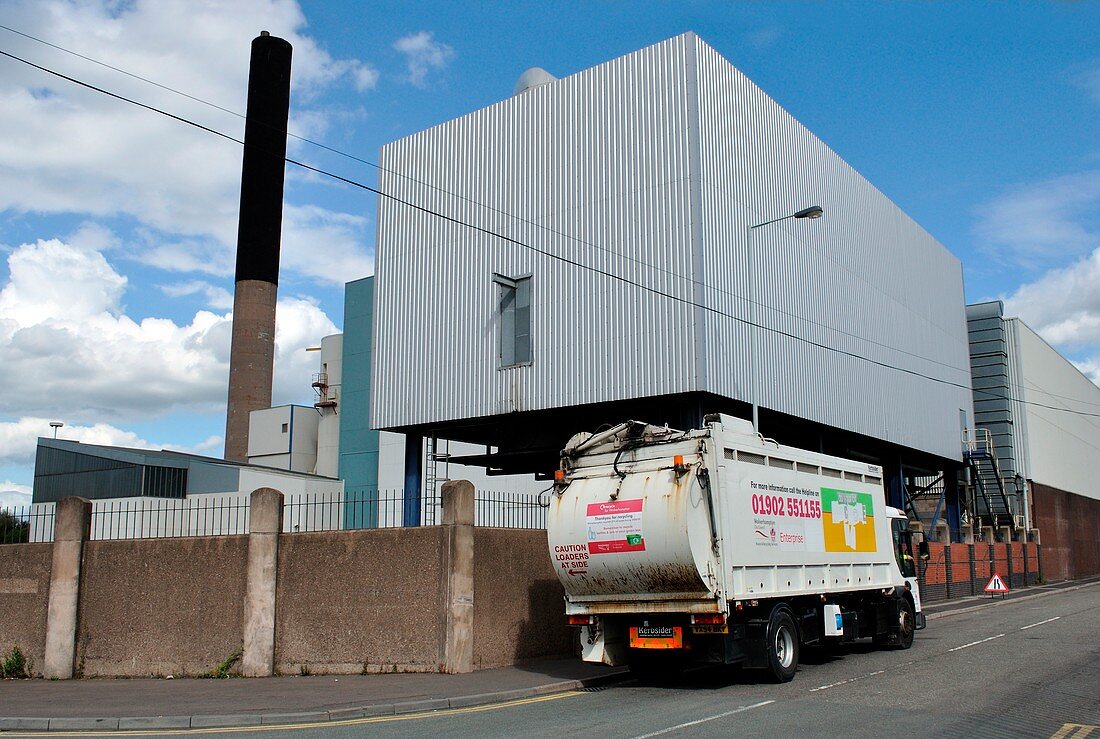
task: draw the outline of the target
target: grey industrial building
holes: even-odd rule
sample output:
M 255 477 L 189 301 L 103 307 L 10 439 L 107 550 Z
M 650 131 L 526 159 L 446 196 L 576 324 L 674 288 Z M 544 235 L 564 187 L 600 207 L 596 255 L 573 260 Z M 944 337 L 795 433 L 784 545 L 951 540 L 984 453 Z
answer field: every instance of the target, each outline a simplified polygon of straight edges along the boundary
M 50 503 L 75 495 L 95 501 L 130 498 L 181 499 L 191 496 L 249 493 L 258 487 L 272 485 L 288 491 L 337 492 L 343 487 L 338 480 L 271 467 L 234 462 L 175 451 L 126 448 L 82 443 L 73 440 L 38 438 L 32 498 L 33 503 Z
M 955 257 L 842 159 L 696 35 L 687 33 L 559 80 L 538 72 L 525 75 L 515 96 L 383 147 L 379 188 L 395 197 L 379 199 L 370 408 L 371 427 L 420 436 L 438 436 L 485 445 L 487 453 L 467 459 L 501 471 L 551 473 L 569 436 L 629 418 L 693 428 L 711 411 L 759 418 L 759 431 L 787 443 L 877 462 L 887 470 L 894 505 L 906 505 L 905 484 L 946 471 L 944 514 L 956 529 L 960 504 L 953 485 L 964 462 L 961 436 L 974 417 L 961 265 Z M 794 218 L 819 205 L 823 218 Z M 362 380 L 344 376 L 346 394 Z

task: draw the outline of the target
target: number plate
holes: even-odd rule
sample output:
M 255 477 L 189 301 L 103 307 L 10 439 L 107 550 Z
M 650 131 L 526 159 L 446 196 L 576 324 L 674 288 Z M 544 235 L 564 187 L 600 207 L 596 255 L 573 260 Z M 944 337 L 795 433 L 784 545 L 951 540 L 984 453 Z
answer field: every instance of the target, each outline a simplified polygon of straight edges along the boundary
M 642 627 L 632 626 L 630 630 L 630 637 L 629 644 L 631 648 L 652 649 L 674 649 L 683 647 L 682 626 L 658 626 Z
M 728 634 L 729 632 L 727 624 L 718 624 L 714 625 L 695 625 L 691 627 L 693 634 Z

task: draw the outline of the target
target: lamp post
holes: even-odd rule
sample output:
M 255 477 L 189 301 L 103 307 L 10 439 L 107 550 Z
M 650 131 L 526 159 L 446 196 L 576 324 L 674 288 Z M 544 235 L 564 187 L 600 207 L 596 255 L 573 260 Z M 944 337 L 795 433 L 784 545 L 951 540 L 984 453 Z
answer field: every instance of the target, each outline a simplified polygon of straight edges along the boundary
M 56 421 L 50 421 L 49 425 L 53 430 L 53 437 L 56 441 L 57 435 L 59 429 L 64 426 L 64 422 Z
M 759 393 L 760 383 L 759 374 L 760 370 L 759 351 L 759 336 L 761 329 L 758 322 L 757 300 L 755 291 L 754 268 L 754 242 L 753 235 L 756 229 L 788 219 L 805 219 L 814 220 L 823 216 L 823 208 L 817 205 L 813 205 L 790 214 L 771 219 L 749 227 L 748 269 L 750 312 L 750 329 L 752 338 L 751 369 L 752 418 L 754 431 L 759 433 Z

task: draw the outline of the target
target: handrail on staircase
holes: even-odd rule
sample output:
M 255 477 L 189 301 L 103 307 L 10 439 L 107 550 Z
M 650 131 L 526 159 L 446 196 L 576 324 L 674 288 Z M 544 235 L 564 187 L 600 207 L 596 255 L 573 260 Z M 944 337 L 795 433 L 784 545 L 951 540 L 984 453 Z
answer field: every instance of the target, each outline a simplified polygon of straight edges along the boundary
M 979 453 L 988 454 L 992 452 L 993 448 L 992 432 L 987 428 L 965 428 L 963 432 L 963 445 L 964 451 L 970 454 L 975 454 Z

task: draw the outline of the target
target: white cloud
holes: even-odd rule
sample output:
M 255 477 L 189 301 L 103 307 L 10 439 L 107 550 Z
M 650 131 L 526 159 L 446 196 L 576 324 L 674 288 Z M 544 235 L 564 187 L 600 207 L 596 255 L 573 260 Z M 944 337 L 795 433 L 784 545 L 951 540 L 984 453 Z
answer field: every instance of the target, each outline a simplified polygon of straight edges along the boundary
M 331 211 L 317 206 L 299 206 L 287 205 L 284 210 L 281 264 L 319 282 L 342 286 L 347 282 L 373 274 L 373 257 L 361 248 L 367 221 L 364 217 Z
M 241 153 L 238 145 L 7 60 L 0 84 L 0 211 L 83 214 L 94 217 L 128 216 L 157 233 L 134 257 L 164 269 L 222 274 L 231 269 L 236 235 Z M 305 33 L 305 16 L 293 0 L 254 0 L 237 3 L 198 3 L 187 0 L 139 0 L 122 4 L 111 0 L 25 0 L 5 4 L 5 23 L 57 44 L 236 111 L 243 112 L 248 72 L 249 42 L 263 28 L 293 43 L 292 132 L 313 137 L 327 127 L 328 110 L 308 106 L 318 93 L 339 82 L 366 91 L 377 82 L 378 71 L 358 59 L 334 59 Z M 18 37 L 5 36 L 6 48 L 35 62 L 240 137 L 244 120 Z M 198 244 L 197 254 L 188 254 L 186 247 Z
M 1078 260 L 1069 266 L 1048 271 L 1037 280 L 1023 285 L 1005 299 L 1007 314 L 1018 316 L 1050 342 L 1060 347 L 1079 349 L 1095 347 L 1100 354 L 1100 246 L 1089 255 Z
M 0 508 L 25 506 L 30 503 L 32 490 L 30 486 L 15 483 L 9 480 L 0 482 Z
M 226 394 L 232 316 L 199 310 L 187 325 L 160 318 L 147 318 L 137 322 L 126 315 L 121 304 L 126 283 L 100 253 L 53 240 L 21 245 L 8 258 L 10 278 L 0 291 L 0 387 L 0 416 L 58 417 L 74 423 L 105 422 L 158 416 L 179 409 L 210 413 L 223 412 Z M 275 402 L 309 399 L 309 379 L 317 361 L 303 351 L 337 329 L 315 302 L 304 298 L 282 298 L 277 305 Z
M 1100 205 L 1100 169 L 1058 177 L 1034 184 L 1017 186 L 978 208 L 977 234 L 986 249 L 1007 262 L 1030 268 L 1047 268 L 1088 253 L 1100 244 L 1100 231 L 1091 215 Z
M 230 310 L 233 306 L 233 296 L 227 290 L 204 281 L 195 281 L 183 282 L 161 285 L 160 289 L 170 297 L 180 297 L 198 294 L 202 294 L 208 307 L 220 310 Z
M 1096 67 L 1085 71 L 1079 74 L 1076 78 L 1077 83 L 1096 103 L 1100 104 L 1100 67 Z
M 446 67 L 454 56 L 454 49 L 448 45 L 434 40 L 432 31 L 421 31 L 401 38 L 393 44 L 393 48 L 405 56 L 409 80 L 414 86 L 425 87 L 428 73 L 433 70 L 440 70 Z
M 374 88 L 379 80 L 379 74 L 378 70 L 368 65 L 360 63 L 352 69 L 351 73 L 357 90 L 363 92 Z
M 747 34 L 747 40 L 750 45 L 757 49 L 763 50 L 772 46 L 784 35 L 784 28 L 776 26 L 772 26 L 755 30 Z
M 1091 358 L 1083 361 L 1074 362 L 1075 366 L 1095 384 L 1100 386 L 1100 353 Z
M 58 430 L 57 438 L 83 443 L 141 449 L 162 449 L 197 454 L 220 453 L 223 440 L 221 436 L 214 436 L 194 446 L 183 446 L 167 443 L 157 443 L 148 441 L 133 432 L 105 423 L 97 423 L 90 425 L 66 424 Z M 39 437 L 53 438 L 53 429 L 49 425 L 49 418 L 23 417 L 16 421 L 0 422 L 0 465 L 30 465 L 34 463 L 37 441 Z M 25 490 L 29 495 L 30 487 L 9 483 L 15 486 L 16 491 Z
M 1073 352 L 1086 357 L 1073 363 L 1096 384 L 1100 386 L 1100 246 L 1087 255 L 1068 266 L 1048 271 L 1035 281 L 1021 286 L 1012 294 L 1004 299 L 1006 314 L 1018 316 L 1051 344 L 1064 353 Z

